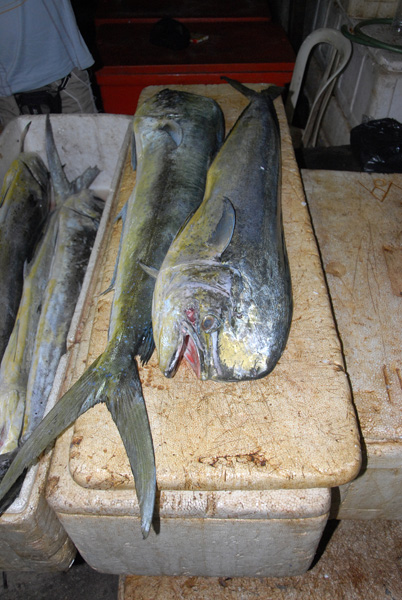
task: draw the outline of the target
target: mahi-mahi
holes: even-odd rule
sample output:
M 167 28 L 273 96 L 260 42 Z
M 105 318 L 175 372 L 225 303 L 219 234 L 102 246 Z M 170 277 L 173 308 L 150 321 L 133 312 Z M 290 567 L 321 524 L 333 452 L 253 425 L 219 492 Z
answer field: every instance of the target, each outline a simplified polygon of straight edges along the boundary
M 152 296 L 155 282 L 149 271 L 158 270 L 168 248 L 187 216 L 196 209 L 202 200 L 208 166 L 222 141 L 224 133 L 223 113 L 215 101 L 198 95 L 165 89 L 144 102 L 134 116 L 136 184 L 123 212 L 123 229 L 117 266 L 113 283 L 114 293 L 107 346 L 105 350 L 44 418 L 23 446 L 0 485 L 0 499 L 26 466 L 30 464 L 55 438 L 81 414 L 99 402 L 105 402 L 116 424 L 126 450 L 134 476 L 141 517 L 141 528 L 144 538 L 148 535 L 153 515 L 156 487 L 156 474 L 152 439 L 136 361 L 137 355 L 144 363 L 149 359 L 154 349 L 152 333 Z
M 3 355 L 13 328 L 22 292 L 23 282 L 24 265 L 31 257 L 33 249 L 49 211 L 50 203 L 49 173 L 40 156 L 35 152 L 24 152 L 24 140 L 29 128 L 29 122 L 22 134 L 20 146 L 20 153 L 10 166 L 5 176 L 0 193 L 0 361 Z
M 103 209 L 104 202 L 96 197 L 87 187 L 100 171 L 95 167 L 91 167 L 72 183 L 67 180 L 57 152 L 49 116 L 46 116 L 46 152 L 54 191 L 52 203 L 54 207 L 47 218 L 32 259 L 25 265 L 23 289 L 15 323 L 0 366 L 0 441 L 1 469 L 9 462 L 23 437 L 27 437 L 33 431 L 43 415 L 60 358 L 65 351 L 67 335 Z
M 273 100 L 282 90 L 272 85 L 259 93 L 240 84 L 228 80 L 251 100 L 240 116 L 209 169 L 204 201 L 170 247 L 157 277 L 153 300 L 153 327 L 160 368 L 167 378 L 174 375 L 184 356 L 199 378 L 221 381 L 249 380 L 264 377 L 275 367 L 286 345 L 292 317 L 291 281 L 282 222 L 281 199 L 281 146 L 279 126 Z

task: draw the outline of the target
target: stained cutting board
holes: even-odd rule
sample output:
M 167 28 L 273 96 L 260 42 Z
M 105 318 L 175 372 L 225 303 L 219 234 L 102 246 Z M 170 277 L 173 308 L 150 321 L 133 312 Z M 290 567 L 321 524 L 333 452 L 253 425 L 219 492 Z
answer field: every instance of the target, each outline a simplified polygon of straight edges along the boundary
M 402 519 L 402 351 L 402 207 L 401 203 L 402 175 L 303 170 L 303 179 L 314 226 L 321 252 L 338 328 L 341 338 L 363 441 L 363 466 L 358 478 L 340 489 L 340 506 L 336 508 L 338 518 L 367 519 Z
M 378 174 L 304 170 L 303 179 L 315 229 L 322 253 L 323 262 L 344 350 L 347 369 L 351 379 L 354 399 L 366 442 L 402 441 L 402 174 Z

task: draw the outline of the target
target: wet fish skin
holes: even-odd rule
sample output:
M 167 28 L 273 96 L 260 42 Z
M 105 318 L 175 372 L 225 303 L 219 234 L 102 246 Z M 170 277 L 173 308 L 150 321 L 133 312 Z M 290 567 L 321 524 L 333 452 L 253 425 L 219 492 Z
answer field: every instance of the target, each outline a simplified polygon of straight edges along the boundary
M 21 152 L 18 157 L 13 161 L 4 178 L 0 194 L 0 349 L 0 361 L 3 355 L 13 328 L 22 292 L 24 264 L 31 257 L 33 249 L 49 210 L 50 200 L 49 173 L 44 163 L 38 154 L 31 152 Z
M 148 273 L 151 269 L 158 269 L 168 248 L 188 214 L 195 210 L 202 199 L 207 169 L 223 138 L 224 132 L 223 114 L 217 104 L 210 99 L 188 93 L 164 90 L 142 104 L 134 116 L 135 149 L 134 161 L 137 171 L 136 185 L 124 211 L 123 230 L 118 262 L 113 286 L 114 294 L 109 330 L 109 340 L 106 350 L 84 373 L 39 424 L 35 431 L 24 443 L 0 485 L 0 499 L 26 466 L 30 464 L 53 440 L 81 414 L 99 402 L 105 402 L 117 426 L 126 450 L 134 476 L 141 517 L 141 529 L 144 539 L 149 533 L 153 514 L 156 488 L 156 474 L 152 438 L 136 362 L 137 355 L 143 362 L 149 360 L 154 348 L 152 337 L 151 309 L 154 280 Z
M 86 189 L 67 198 L 59 209 L 57 238 L 54 248 L 51 268 L 42 300 L 40 318 L 38 323 L 27 385 L 27 393 L 24 426 L 22 432 L 23 439 L 33 432 L 42 418 L 51 390 L 59 361 L 66 350 L 66 339 L 80 291 L 104 207 L 104 201 L 94 196 L 90 190 Z
M 28 377 L 32 361 L 37 329 L 41 310 L 42 302 L 53 258 L 52 251 L 56 243 L 57 235 L 57 213 L 53 212 L 49 217 L 42 242 L 37 248 L 33 260 L 25 267 L 25 272 L 22 295 L 15 323 L 3 356 L 0 367 L 0 445 L 1 461 L 5 460 L 4 454 L 15 450 L 18 445 L 22 429 L 25 412 Z
M 221 381 L 239 381 L 264 377 L 275 367 L 286 345 L 292 318 L 292 297 L 290 273 L 283 231 L 281 205 L 281 154 L 279 126 L 273 100 L 282 90 L 271 87 L 259 94 L 235 82 L 229 81 L 250 99 L 250 103 L 242 113 L 211 166 L 208 175 L 205 196 L 202 204 L 170 247 L 157 277 L 153 301 L 153 330 L 161 371 L 168 377 L 173 377 L 183 356 L 201 379 Z
M 0 452 L 2 456 L 16 449 L 21 441 L 21 436 L 28 437 L 42 417 L 50 392 L 59 360 L 65 350 L 66 338 L 102 212 L 104 202 L 96 198 L 86 187 L 75 193 L 79 179 L 70 183 L 65 176 L 55 145 L 49 115 L 46 119 L 46 141 L 48 162 L 51 170 L 55 207 L 48 218 L 40 242 L 30 263 L 26 265 L 22 296 L 15 324 L 0 367 Z M 81 187 L 87 183 L 82 179 Z M 97 171 L 92 173 L 96 177 Z

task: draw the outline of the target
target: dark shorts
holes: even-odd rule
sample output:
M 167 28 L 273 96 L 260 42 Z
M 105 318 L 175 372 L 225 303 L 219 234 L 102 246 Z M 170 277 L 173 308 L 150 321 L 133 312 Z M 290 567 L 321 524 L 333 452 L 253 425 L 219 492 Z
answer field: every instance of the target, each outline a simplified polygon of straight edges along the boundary
M 60 92 L 61 110 L 57 112 L 68 113 L 96 113 L 97 111 L 88 72 L 85 70 L 74 69 L 68 78 L 65 87 Z M 16 117 L 30 112 L 28 108 L 24 106 L 21 110 L 14 95 L 7 97 L 0 97 L 0 128 L 4 128 L 7 123 Z M 44 96 L 49 95 L 55 95 L 62 84 L 64 80 L 58 80 L 36 91 L 45 92 Z M 50 112 L 43 108 L 43 112 Z M 21 99 L 24 103 L 25 97 Z

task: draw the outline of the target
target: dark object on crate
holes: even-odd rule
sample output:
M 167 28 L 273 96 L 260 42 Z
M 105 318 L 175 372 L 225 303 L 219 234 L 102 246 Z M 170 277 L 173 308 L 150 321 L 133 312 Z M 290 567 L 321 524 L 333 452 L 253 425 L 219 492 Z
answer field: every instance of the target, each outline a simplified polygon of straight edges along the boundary
M 360 162 L 355 156 L 350 145 L 340 145 L 340 146 L 305 148 L 295 148 L 295 154 L 297 162 L 300 169 L 341 171 L 348 171 L 361 172 Z
M 165 47 L 174 50 L 182 50 L 188 47 L 190 43 L 190 33 L 185 25 L 178 21 L 169 17 L 165 17 L 156 22 L 152 28 L 150 34 L 150 42 L 155 45 Z
M 362 171 L 385 173 L 402 173 L 402 124 L 396 120 L 391 118 L 384 118 L 365 122 L 353 128 L 350 133 L 351 146 L 353 151 L 360 162 Z

